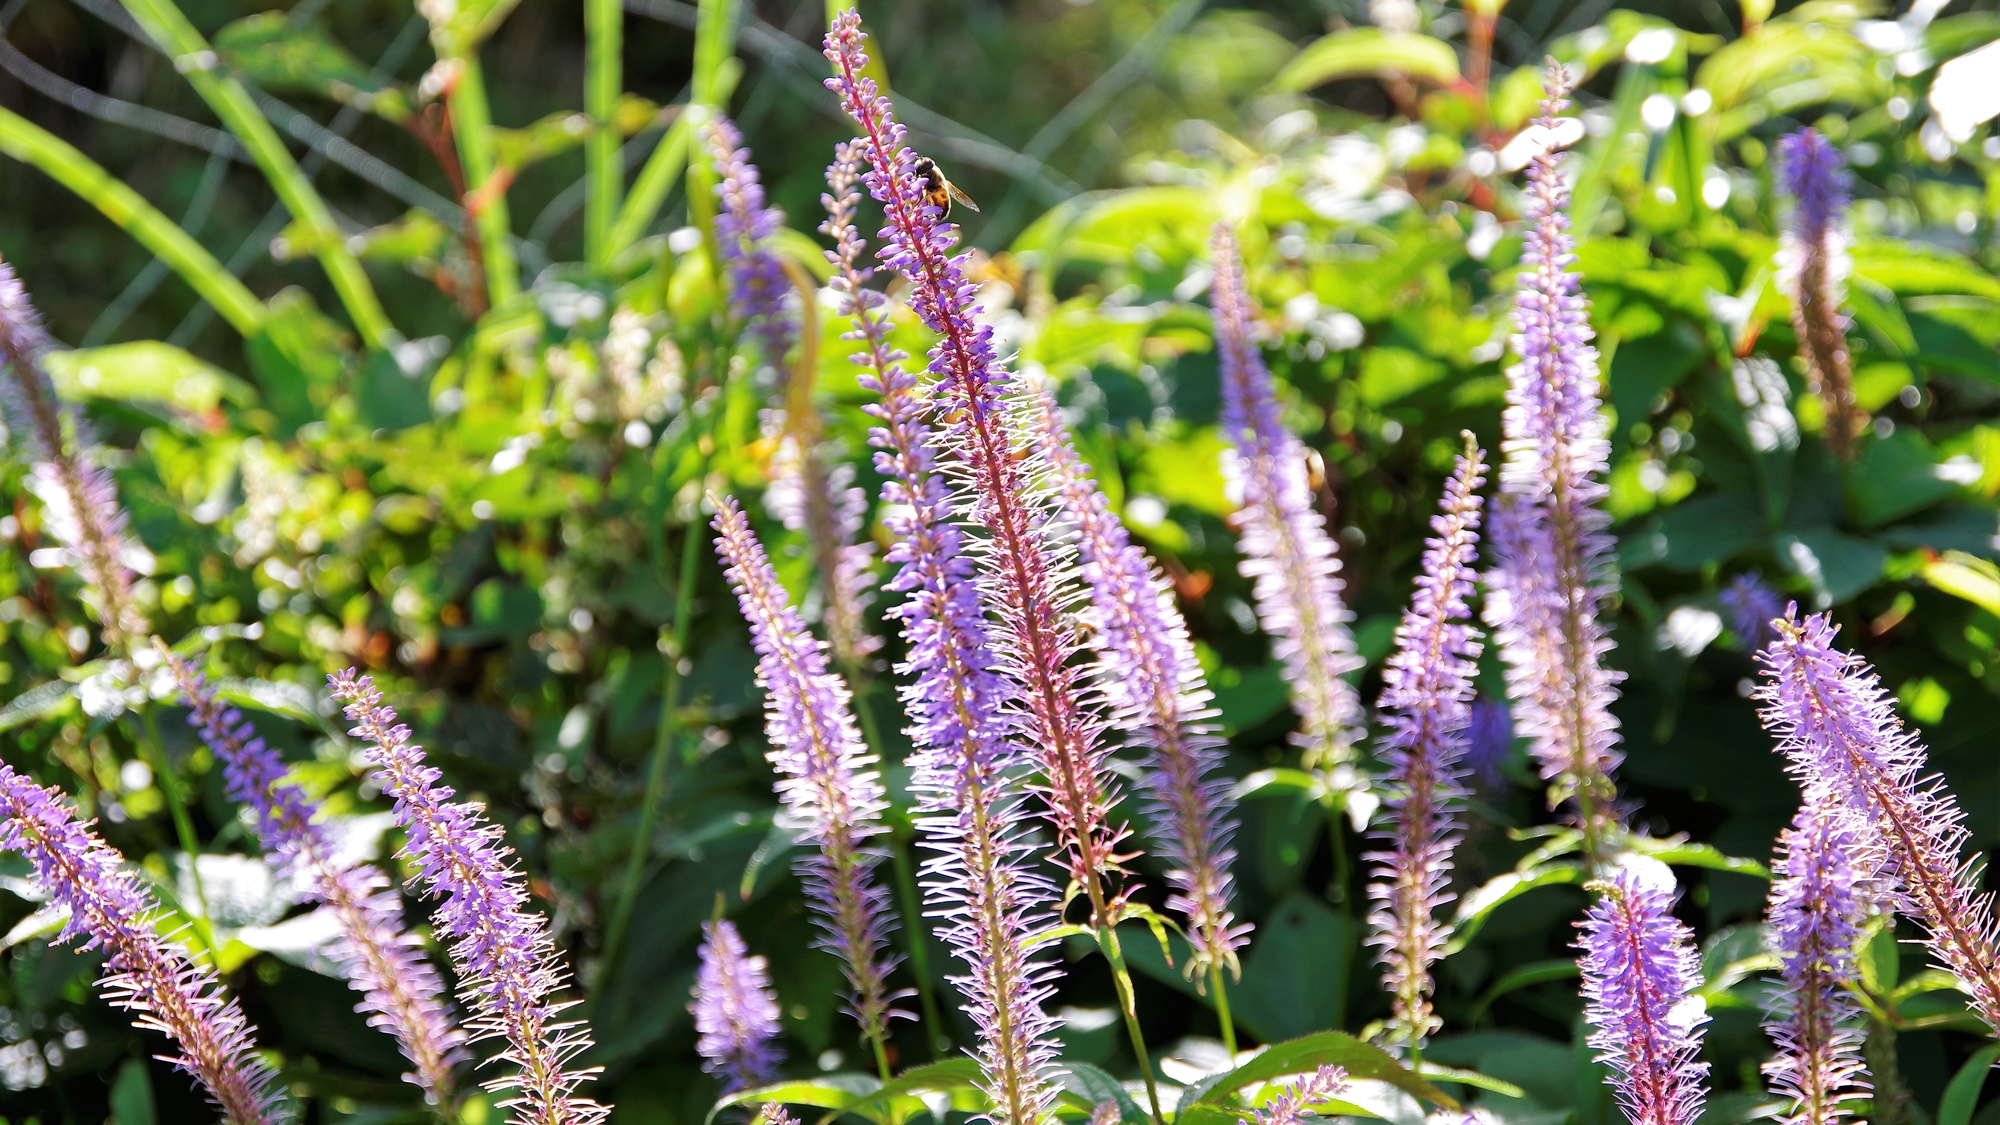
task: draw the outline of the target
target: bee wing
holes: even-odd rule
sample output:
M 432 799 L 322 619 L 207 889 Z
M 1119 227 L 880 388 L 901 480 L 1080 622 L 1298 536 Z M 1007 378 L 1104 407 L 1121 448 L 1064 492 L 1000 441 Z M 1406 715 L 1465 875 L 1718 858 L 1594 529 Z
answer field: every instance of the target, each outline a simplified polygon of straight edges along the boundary
M 980 208 L 971 198 L 954 184 L 946 180 L 943 185 L 951 199 L 975 212 L 979 212 Z

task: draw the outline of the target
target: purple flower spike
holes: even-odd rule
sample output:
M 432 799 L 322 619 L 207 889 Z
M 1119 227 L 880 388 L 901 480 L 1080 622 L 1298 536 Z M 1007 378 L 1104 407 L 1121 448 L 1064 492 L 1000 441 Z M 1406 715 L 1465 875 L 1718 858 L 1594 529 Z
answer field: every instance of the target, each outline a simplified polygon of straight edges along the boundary
M 1782 137 L 1774 149 L 1781 189 L 1792 201 L 1791 215 L 1780 252 L 1778 281 L 1791 300 L 1793 323 L 1813 391 L 1819 396 L 1826 413 L 1828 441 L 1840 457 L 1849 458 L 1868 419 L 1856 402 L 1846 337 L 1848 319 L 1841 310 L 1845 278 L 1849 268 L 1843 223 L 1848 202 L 1849 178 L 1843 158 L 1825 136 L 1809 128 Z
M 1234 803 L 1223 780 L 1214 776 L 1222 746 L 1209 704 L 1212 698 L 1168 581 L 1136 545 L 1075 450 L 1050 388 L 1032 391 L 1030 427 L 1067 521 L 1074 526 L 1098 635 L 1100 680 L 1116 727 L 1129 733 L 1152 753 L 1152 806 L 1165 831 L 1162 852 L 1172 866 L 1167 877 L 1175 889 L 1167 904 L 1186 918 L 1194 956 L 1187 971 L 1195 974 L 1215 965 L 1240 975 L 1237 953 L 1250 926 L 1237 923 L 1231 909 Z
M 1323 1065 L 1313 1074 L 1296 1080 L 1255 1113 L 1256 1125 L 1295 1125 L 1311 1115 L 1311 1109 L 1343 1094 L 1347 1089 L 1348 1075 L 1344 1068 L 1332 1065 Z
M 767 205 L 758 170 L 740 132 L 728 118 L 716 117 L 701 127 L 718 180 L 715 190 L 720 207 L 714 223 L 718 254 L 726 275 L 730 310 L 760 341 L 766 362 L 782 370 L 798 331 L 793 304 L 794 289 L 772 240 L 785 224 L 782 210 Z
M 0 847 L 26 857 L 33 869 L 36 882 L 67 915 L 58 940 L 83 939 L 83 950 L 102 949 L 108 958 L 98 985 L 111 1003 L 136 1014 L 135 1025 L 170 1036 L 179 1053 L 165 1059 L 198 1081 L 231 1125 L 266 1125 L 286 1118 L 269 1087 L 273 1073 L 258 1057 L 244 1013 L 210 968 L 193 963 L 182 948 L 162 940 L 155 927 L 159 909 L 143 883 L 123 867 L 120 855 L 76 820 L 57 794 L 0 762 Z
M 1883 879 L 1891 883 L 1895 909 L 1924 926 L 1926 945 L 1970 999 L 1974 1012 L 2000 1033 L 2000 928 L 1995 925 L 1992 893 L 1979 893 L 1982 865 L 1978 857 L 1964 858 L 1968 841 L 1963 811 L 1938 776 L 1925 777 L 1927 753 L 1915 733 L 1905 730 L 1879 680 L 1866 660 L 1833 647 L 1837 630 L 1823 614 L 1798 622 L 1795 607 L 1778 626 L 1778 638 L 1760 657 L 1767 677 L 1759 692 L 1765 728 L 1773 733 L 1809 803 L 1834 803 L 1852 811 L 1863 828 L 1863 847 L 1881 856 Z
M 1779 959 L 1783 983 L 1765 1026 L 1778 1052 L 1763 1068 L 1773 1092 L 1791 1102 L 1785 1125 L 1834 1125 L 1849 1116 L 1842 1103 L 1869 1095 L 1870 1085 L 1861 1050 L 1864 1035 L 1858 1024 L 1860 1009 L 1847 990 L 1858 978 L 1856 952 L 1868 907 L 1867 882 L 1880 861 L 1863 845 L 1865 829 L 1848 809 L 1807 801 L 1783 837 L 1766 916 L 1772 950 Z
M 1512 757 L 1515 734 L 1510 708 L 1504 700 L 1479 697 L 1471 704 L 1466 729 L 1465 768 L 1479 788 L 1488 790 L 1500 788 L 1505 782 L 1503 768 Z
M 404 927 L 402 905 L 385 875 L 371 865 L 342 863 L 332 836 L 313 818 L 317 804 L 296 786 L 285 781 L 285 767 L 235 708 L 227 706 L 186 659 L 167 650 L 165 658 L 190 709 L 189 722 L 223 765 L 228 797 L 254 810 L 260 843 L 287 876 L 301 880 L 313 900 L 333 910 L 343 934 L 332 955 L 354 988 L 366 997 L 359 1009 L 369 1014 L 369 1025 L 392 1034 L 415 1069 L 405 1077 L 421 1088 L 434 1106 L 452 1104 L 455 1067 L 466 1059 L 463 1038 L 447 1007 L 442 980 L 424 954 L 421 940 Z
M 751 955 L 735 926 L 725 919 L 704 923 L 693 1000 L 689 1007 L 698 1036 L 697 1051 L 703 1058 L 703 1071 L 720 1076 L 725 1094 L 771 1082 L 784 1055 L 775 1042 L 780 1034 L 780 1008 L 769 981 L 766 958 Z
M 607 1117 L 610 1109 L 575 1092 L 596 1070 L 571 1068 L 571 1061 L 592 1042 L 582 1024 L 559 1018 L 566 1005 L 552 998 L 567 978 L 545 920 L 529 906 L 529 894 L 499 827 L 475 803 L 450 801 L 455 791 L 439 782 L 440 775 L 368 678 L 349 670 L 329 677 L 329 687 L 355 726 L 350 733 L 366 744 L 364 752 L 377 769 L 373 778 L 394 801 L 394 816 L 408 836 L 402 853 L 417 869 L 415 880 L 426 892 L 443 899 L 435 914 L 435 932 L 449 943 L 463 1001 L 474 1015 L 469 1028 L 474 1039 L 498 1038 L 507 1043 L 498 1058 L 517 1069 L 485 1081 L 488 1091 L 513 1091 L 497 1104 L 530 1125 L 594 1125 Z
M 1226 225 L 1218 225 L 1214 233 L 1212 311 L 1222 373 L 1224 428 L 1232 447 L 1224 466 L 1243 493 L 1237 520 L 1242 574 L 1251 579 L 1258 616 L 1282 663 L 1303 728 L 1297 738 L 1308 768 L 1351 764 L 1366 721 L 1357 693 L 1344 677 L 1362 666 L 1347 625 L 1352 616 L 1343 603 L 1339 561 L 1323 517 L 1314 505 L 1303 444 L 1283 423 L 1269 371 L 1258 350 L 1255 323 L 1236 237 Z
M 770 478 L 765 498 L 766 509 L 788 529 L 805 537 L 825 600 L 820 617 L 838 665 L 854 671 L 880 647 L 880 638 L 868 634 L 865 612 L 871 600 L 873 544 L 861 538 L 867 513 L 867 494 L 854 484 L 854 468 L 844 462 L 829 463 L 833 454 L 821 440 L 818 414 L 810 401 L 784 413 L 789 423 L 804 423 L 782 431 L 770 467 Z
M 1618 1100 L 1632 1125 L 1691 1125 L 1701 1113 L 1708 1065 L 1697 1061 L 1706 1010 L 1699 996 L 1699 960 L 1689 928 L 1673 917 L 1671 877 L 1661 865 L 1658 877 L 1666 886 L 1655 885 L 1635 869 L 1623 869 L 1609 882 L 1594 884 L 1602 893 L 1579 925 L 1585 1018 L 1593 1030 L 1587 1041 L 1611 1067 Z
M 766 691 L 766 727 L 772 765 L 781 777 L 776 787 L 793 825 L 817 844 L 817 853 L 801 861 L 801 875 L 826 933 L 826 947 L 841 958 L 853 992 L 851 1009 L 880 1058 L 886 1045 L 892 1000 L 885 979 L 891 965 L 884 952 L 890 919 L 885 892 L 872 873 L 882 854 L 870 841 L 885 830 L 880 819 L 888 801 L 874 761 L 855 726 L 847 685 L 827 668 L 826 652 L 791 605 L 762 547 L 733 500 L 717 501 L 716 544 L 758 654 L 758 680 Z
M 1076 658 L 1082 645 L 1070 617 L 1067 591 L 1074 577 L 1074 559 L 1051 516 L 1049 498 L 1028 465 L 1018 459 L 1006 394 L 1013 377 L 997 357 L 992 326 L 978 322 L 974 287 L 965 275 L 965 254 L 952 255 L 956 230 L 926 198 L 926 185 L 890 104 L 864 72 L 867 58 L 858 15 L 850 9 L 836 17 L 824 45 L 837 76 L 826 81 L 861 132 L 861 150 L 870 165 L 863 181 L 888 218 L 878 259 L 910 280 L 913 311 L 940 338 L 930 354 L 938 405 L 950 420 L 937 439 L 957 455 L 946 464 L 961 495 L 962 517 L 985 533 L 970 541 L 980 563 L 976 585 L 990 610 L 990 639 L 999 661 L 1021 688 L 1018 706 L 1005 712 L 1034 757 L 1061 862 L 1091 903 L 1093 925 L 1106 936 L 1125 893 L 1127 855 L 1118 852 L 1130 829 L 1112 819 L 1119 792 L 1108 770 L 1109 748 L 1103 738 L 1103 718 L 1083 679 L 1087 671 Z
M 835 287 L 853 318 L 861 385 L 881 396 L 868 410 L 878 423 L 871 432 L 876 467 L 884 476 L 885 521 L 894 544 L 887 560 L 898 568 L 887 588 L 907 595 L 889 614 L 901 622 L 909 657 L 898 669 L 914 752 L 910 761 L 916 827 L 927 851 L 922 880 L 928 913 L 944 920 L 942 935 L 967 970 L 953 979 L 978 1030 L 976 1057 L 994 1125 L 1043 1125 L 1057 1095 L 1055 1025 L 1044 1009 L 1052 967 L 1028 946 L 1037 915 L 1054 901 L 1054 889 L 1031 868 L 1021 779 L 1025 758 L 1000 715 L 1003 701 L 1015 698 L 1012 682 L 998 675 L 951 496 L 936 464 L 921 389 L 888 339 L 879 296 L 865 287 L 872 271 L 863 264 L 865 247 L 853 221 L 858 198 L 859 142 L 843 144 L 829 173 L 827 232 L 834 240 Z
M 1459 816 L 1465 793 L 1459 778 L 1480 644 L 1467 601 L 1473 589 L 1484 466 L 1481 452 L 1469 434 L 1432 526 L 1436 535 L 1427 542 L 1413 599 L 1398 629 L 1396 650 L 1384 672 L 1385 687 L 1379 705 L 1386 734 L 1382 755 L 1389 766 L 1388 824 L 1383 835 L 1392 849 L 1368 855 L 1378 872 L 1368 891 L 1378 905 L 1370 918 L 1385 986 L 1393 996 L 1392 1030 L 1414 1050 L 1440 1025 L 1429 1002 L 1433 986 L 1430 968 L 1442 956 L 1449 929 L 1436 919 L 1436 909 L 1453 899 L 1446 889 L 1461 829 Z
M 1773 623 L 1784 614 L 1784 602 L 1756 572 L 1745 572 L 1734 577 L 1717 597 L 1727 615 L 1732 630 L 1751 652 L 1763 649 L 1778 637 Z
M 1487 617 L 1508 669 L 1508 687 L 1518 725 L 1550 786 L 1550 805 L 1571 801 L 1589 854 L 1602 859 L 1606 839 L 1620 823 L 1613 772 L 1620 761 L 1618 724 L 1610 711 L 1618 676 L 1602 665 L 1611 644 L 1600 616 L 1615 590 L 1608 517 L 1602 508 L 1609 444 L 1600 407 L 1598 364 L 1568 225 L 1569 190 L 1560 168 L 1563 152 L 1553 144 L 1531 160 L 1524 213 L 1530 225 L 1514 319 L 1519 362 L 1511 367 L 1503 424 L 1505 459 L 1491 521 Z M 1567 104 L 1568 73 L 1556 65 L 1549 76 L 1540 126 L 1551 137 Z

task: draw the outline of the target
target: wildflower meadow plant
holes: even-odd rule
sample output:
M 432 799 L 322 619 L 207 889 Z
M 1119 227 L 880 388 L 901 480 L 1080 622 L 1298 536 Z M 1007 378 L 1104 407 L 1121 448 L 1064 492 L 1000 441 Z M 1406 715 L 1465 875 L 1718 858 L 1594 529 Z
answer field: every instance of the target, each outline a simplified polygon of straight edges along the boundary
M 698 1038 L 697 1049 L 703 1060 L 703 1069 L 722 1078 L 724 1094 L 763 1083 L 773 1078 L 783 1055 L 776 1043 L 780 1029 L 778 1004 L 770 985 L 767 959 L 751 955 L 737 928 L 724 918 L 704 923 L 694 995 L 690 1008 Z
M 1871 1091 L 1862 1050 L 1861 1010 L 1850 990 L 1859 981 L 1858 954 L 1869 907 L 1869 886 L 1879 862 L 1852 810 L 1828 801 L 1806 801 L 1783 837 L 1766 917 L 1772 950 L 1779 960 L 1783 986 L 1773 992 L 1775 1003 L 1765 1026 L 1779 1053 L 1763 1067 L 1773 1091 L 1788 1101 L 1788 1125 L 1830 1125 L 1849 1116 L 1847 1103 Z
M 1665 867 L 1649 863 L 1640 867 L 1627 867 L 1598 886 L 1599 896 L 1580 925 L 1579 951 L 1590 1044 L 1610 1067 L 1618 1101 L 1632 1125 L 1690 1125 L 1700 1116 L 1706 1095 L 1708 1064 L 1697 1061 L 1707 1014 L 1697 991 L 1702 983 L 1691 931 L 1671 914 L 1675 893 Z

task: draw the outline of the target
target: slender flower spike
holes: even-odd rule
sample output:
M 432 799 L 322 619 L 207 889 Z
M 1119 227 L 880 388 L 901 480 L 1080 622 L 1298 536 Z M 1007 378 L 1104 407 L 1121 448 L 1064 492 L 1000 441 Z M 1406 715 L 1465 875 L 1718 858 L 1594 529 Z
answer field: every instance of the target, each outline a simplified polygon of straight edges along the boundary
M 826 947 L 840 957 L 851 987 L 853 1012 L 878 1055 L 884 1053 L 891 1010 L 885 949 L 890 918 L 884 889 L 873 876 L 881 854 L 870 842 L 884 830 L 881 819 L 888 800 L 874 762 L 855 725 L 847 685 L 827 668 L 826 652 L 791 605 L 759 541 L 732 500 L 718 501 L 716 544 L 758 654 L 758 680 L 766 691 L 766 726 L 771 762 L 781 778 L 776 788 L 793 824 L 817 844 L 816 854 L 801 861 L 801 874 L 826 932 Z
M 1020 776 L 1025 758 L 999 713 L 1013 683 L 998 674 L 951 496 L 936 464 L 921 391 L 901 352 L 890 346 L 878 296 L 866 287 L 865 247 L 853 221 L 858 200 L 859 142 L 843 144 L 829 173 L 828 222 L 821 228 L 833 238 L 834 286 L 852 316 L 861 384 L 881 397 L 867 409 L 878 420 L 870 438 L 884 482 L 885 521 L 894 544 L 887 560 L 897 568 L 887 587 L 906 596 L 889 614 L 901 622 L 909 656 L 898 669 L 915 752 L 910 760 L 916 829 L 928 851 L 923 881 L 927 913 L 944 920 L 942 935 L 966 969 L 953 979 L 978 1030 L 977 1059 L 993 1125 L 1050 1125 L 1056 1093 L 1056 1026 L 1045 1010 L 1052 967 L 1028 945 L 1038 915 L 1054 900 L 1053 887 L 1031 870 Z
M 1790 1102 L 1785 1125 L 1834 1125 L 1848 1116 L 1843 1102 L 1868 1095 L 1870 1086 L 1861 1050 L 1864 1035 L 1857 1025 L 1860 1010 L 1847 989 L 1858 977 L 1856 951 L 1868 905 L 1865 883 L 1878 863 L 1863 843 L 1865 828 L 1847 808 L 1807 800 L 1783 838 L 1766 916 L 1772 952 L 1779 958 L 1783 987 L 1776 990 L 1766 1029 L 1778 1051 L 1763 1067 L 1774 1093 Z
M 1530 161 L 1524 211 L 1529 227 L 1514 318 L 1518 363 L 1511 367 L 1503 427 L 1506 455 L 1491 523 L 1492 570 L 1488 574 L 1487 616 L 1506 665 L 1516 721 L 1550 786 L 1551 806 L 1571 800 L 1589 852 L 1601 858 L 1606 838 L 1619 822 L 1613 773 L 1620 760 L 1617 723 L 1610 710 L 1618 676 L 1602 665 L 1611 644 L 1600 616 L 1615 589 L 1608 518 L 1602 507 L 1609 443 L 1600 406 L 1598 364 L 1569 230 L 1569 189 L 1561 171 L 1562 150 L 1553 142 Z M 1546 137 L 1557 138 L 1557 116 L 1567 105 L 1568 73 L 1553 66 L 1539 124 Z
M 1323 1064 L 1315 1073 L 1296 1080 L 1255 1113 L 1256 1125 L 1295 1125 L 1311 1115 L 1311 1109 L 1343 1094 L 1347 1089 L 1348 1075 L 1343 1067 Z
M 791 301 L 794 290 L 772 240 L 785 224 L 782 210 L 767 205 L 759 173 L 738 129 L 726 118 L 716 117 L 701 128 L 718 180 L 715 189 L 720 208 L 715 220 L 718 255 L 725 272 L 731 313 L 747 326 L 763 347 L 766 361 L 781 369 L 798 333 Z
M 689 1007 L 698 1036 L 697 1049 L 703 1060 L 703 1071 L 720 1076 L 725 1094 L 766 1083 L 774 1077 L 783 1053 L 775 1043 L 780 1033 L 780 1008 L 769 981 L 766 958 L 751 955 L 735 926 L 728 920 L 704 922 L 693 1000 Z
M 1673 917 L 1671 877 L 1661 876 L 1670 885 L 1658 886 L 1629 867 L 1597 887 L 1601 893 L 1579 925 L 1585 1020 L 1593 1028 L 1587 1042 L 1612 1069 L 1617 1098 L 1632 1125 L 1691 1125 L 1701 1113 L 1708 1065 L 1697 1061 L 1706 1011 L 1700 996 L 1699 958 L 1689 929 Z
M 778 450 L 771 462 L 765 506 L 787 529 L 805 537 L 825 600 L 820 616 L 837 662 L 846 669 L 856 669 L 880 647 L 880 639 L 868 633 L 865 612 L 871 600 L 873 544 L 861 538 L 867 513 L 867 494 L 854 484 L 854 467 L 844 462 L 834 462 L 820 437 L 817 410 L 809 400 L 783 412 L 790 422 L 809 421 L 807 426 L 781 428 Z
M 189 722 L 223 766 L 228 797 L 254 810 L 260 842 L 285 874 L 301 880 L 313 900 L 331 909 L 343 933 L 333 957 L 364 1000 L 359 1009 L 369 1014 L 369 1024 L 393 1035 L 415 1070 L 405 1077 L 423 1089 L 432 1104 L 446 1107 L 453 1101 L 454 1068 L 465 1059 L 464 1038 L 448 1010 L 441 978 L 423 953 L 421 940 L 404 928 L 402 907 L 387 878 L 372 865 L 343 863 L 326 826 L 313 820 L 317 803 L 285 779 L 285 767 L 235 708 L 227 706 L 186 659 L 169 651 L 165 656 L 190 711 Z
M 964 273 L 965 255 L 952 256 L 956 230 L 926 198 L 927 185 L 890 104 L 864 72 L 867 59 L 858 15 L 850 9 L 837 16 L 824 44 L 836 76 L 826 82 L 861 132 L 861 150 L 870 165 L 863 181 L 887 215 L 879 259 L 911 281 L 911 303 L 920 320 L 940 338 L 930 354 L 937 403 L 950 419 L 938 440 L 957 454 L 946 466 L 959 492 L 962 517 L 986 533 L 970 541 L 979 563 L 977 585 L 990 613 L 990 639 L 1001 666 L 1021 687 L 1018 706 L 1007 709 L 1019 738 L 1034 754 L 1061 861 L 1092 907 L 1092 924 L 1107 941 L 1116 943 L 1111 926 L 1125 893 L 1126 857 L 1117 848 L 1130 831 L 1111 817 L 1119 794 L 1111 774 L 1100 709 L 1083 679 L 1088 670 L 1076 658 L 1083 644 L 1068 606 L 1075 560 L 1051 514 L 1048 492 L 1017 454 L 1008 393 L 1013 377 L 997 357 L 992 326 L 978 322 L 974 288 Z
M 1175 890 L 1167 905 L 1186 918 L 1194 956 L 1188 969 L 1192 974 L 1216 966 L 1238 974 L 1237 951 L 1249 926 L 1237 923 L 1231 910 L 1233 805 L 1226 783 L 1213 775 L 1222 757 L 1210 693 L 1168 582 L 1130 536 L 1076 451 L 1050 388 L 1033 390 L 1031 428 L 1041 462 L 1047 466 L 1066 520 L 1074 527 L 1098 635 L 1100 680 L 1116 727 L 1129 733 L 1151 753 L 1152 806 L 1164 834 L 1162 852 L 1172 865 L 1168 877 Z
M 572 1068 L 570 1062 L 591 1043 L 583 1024 L 560 1019 L 565 1004 L 552 998 L 567 977 L 544 919 L 530 908 L 528 892 L 500 829 L 477 804 L 450 801 L 455 791 L 439 782 L 440 775 L 368 678 L 349 670 L 329 677 L 329 684 L 376 770 L 374 778 L 394 801 L 394 816 L 408 836 L 402 853 L 417 869 L 415 880 L 428 893 L 443 898 L 435 914 L 435 931 L 449 943 L 462 999 L 473 1015 L 469 1028 L 474 1039 L 498 1038 L 507 1043 L 498 1058 L 518 1069 L 485 1081 L 488 1091 L 513 1091 L 498 1107 L 517 1111 L 524 1125 L 594 1125 L 608 1116 L 609 1109 L 575 1092 L 596 1070 Z
M 1764 726 L 1776 736 L 1791 773 L 1801 781 L 1806 801 L 1838 804 L 1852 811 L 1863 826 L 1863 846 L 1881 856 L 1883 879 L 1893 884 L 1896 909 L 1923 925 L 1933 957 L 1956 978 L 1975 1012 L 2000 1033 L 2000 927 L 1995 924 L 1992 893 L 1980 894 L 1982 864 L 1976 853 L 1967 859 L 1964 813 L 1938 776 L 1925 777 L 1927 754 L 1916 734 L 1904 728 L 1873 669 L 1862 658 L 1834 647 L 1837 630 L 1823 614 L 1797 621 L 1795 608 L 1777 626 L 1778 638 L 1761 656 L 1766 680 L 1760 689 Z
M 1314 505 L 1303 444 L 1283 423 L 1270 374 L 1259 351 L 1240 253 L 1233 231 L 1219 224 L 1214 235 L 1213 315 L 1223 381 L 1223 425 L 1232 448 L 1224 466 L 1242 492 L 1242 507 L 1237 516 L 1243 575 L 1251 579 L 1258 616 L 1283 664 L 1303 729 L 1297 737 L 1309 768 L 1351 763 L 1365 722 L 1358 695 L 1344 677 L 1363 666 L 1346 623 L 1352 618 L 1342 599 L 1340 564 L 1322 516 Z
M 165 1060 L 199 1081 L 231 1125 L 269 1125 L 284 1118 L 269 1088 L 273 1072 L 259 1059 L 244 1014 L 209 967 L 195 965 L 180 946 L 163 941 L 155 928 L 159 909 L 144 885 L 123 867 L 120 855 L 75 819 L 59 796 L 0 762 L 0 848 L 25 856 L 34 871 L 35 881 L 67 915 L 58 940 L 83 939 L 83 950 L 103 950 L 107 959 L 99 985 L 110 1003 L 137 1014 L 135 1025 L 170 1036 L 179 1052 Z
M 1745 572 L 1734 577 L 1717 597 L 1727 615 L 1732 630 L 1751 652 L 1762 650 L 1778 637 L 1773 623 L 1784 614 L 1784 604 L 1777 593 L 1755 572 Z
M 1824 135 L 1809 127 L 1781 138 L 1775 148 L 1781 190 L 1792 202 L 1790 218 L 1780 251 L 1779 284 L 1791 300 L 1793 324 L 1812 387 L 1825 409 L 1828 441 L 1840 457 L 1849 459 L 1868 418 L 1856 402 L 1846 337 L 1848 319 L 1841 310 L 1845 279 L 1849 269 L 1843 220 L 1848 203 L 1849 178 L 1842 155 Z
M 1449 929 L 1436 919 L 1436 910 L 1452 898 L 1446 889 L 1460 830 L 1459 815 L 1465 793 L 1459 778 L 1480 644 L 1467 602 L 1474 583 L 1484 457 L 1468 433 L 1466 447 L 1445 490 L 1440 513 L 1431 520 L 1436 535 L 1427 542 L 1413 599 L 1397 632 L 1397 646 L 1384 673 L 1385 686 L 1379 706 L 1386 735 L 1382 758 L 1389 764 L 1386 837 L 1391 849 L 1371 854 L 1378 874 L 1368 889 L 1377 906 L 1370 919 L 1386 986 L 1393 998 L 1392 1029 L 1413 1049 L 1440 1025 L 1431 1009 L 1431 966 L 1442 956 Z

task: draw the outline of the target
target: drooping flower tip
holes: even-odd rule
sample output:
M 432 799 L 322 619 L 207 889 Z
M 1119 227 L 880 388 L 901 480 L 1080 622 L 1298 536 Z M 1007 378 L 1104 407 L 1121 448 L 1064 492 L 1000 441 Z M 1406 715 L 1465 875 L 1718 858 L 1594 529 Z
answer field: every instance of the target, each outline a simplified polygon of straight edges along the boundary
M 1702 1109 L 1708 1065 L 1698 1061 L 1702 1028 L 1708 1018 L 1700 996 L 1699 958 L 1688 927 L 1673 917 L 1671 877 L 1627 867 L 1606 882 L 1594 884 L 1601 894 L 1579 925 L 1585 1018 L 1592 1030 L 1588 1042 L 1611 1067 L 1618 1100 L 1633 1125 L 1691 1125 Z
M 703 924 L 704 937 L 698 953 L 699 962 L 690 1010 L 698 1037 L 697 1048 L 705 1072 L 719 1076 L 727 1093 L 764 1084 L 774 1077 L 784 1054 L 776 1041 L 781 1033 L 779 1004 L 770 984 L 767 961 L 763 956 L 752 956 L 734 924 L 720 919 Z

